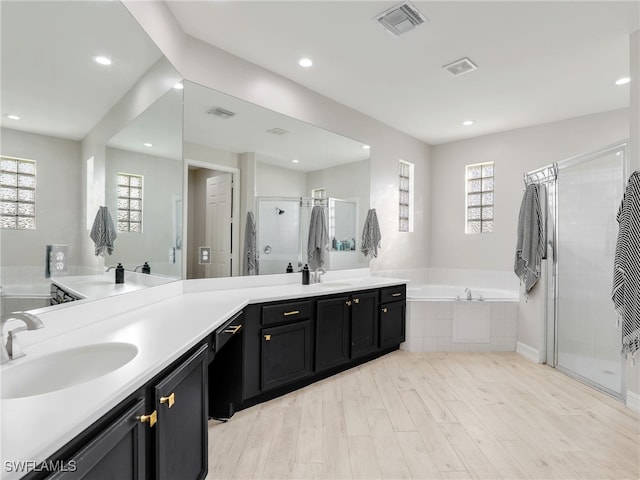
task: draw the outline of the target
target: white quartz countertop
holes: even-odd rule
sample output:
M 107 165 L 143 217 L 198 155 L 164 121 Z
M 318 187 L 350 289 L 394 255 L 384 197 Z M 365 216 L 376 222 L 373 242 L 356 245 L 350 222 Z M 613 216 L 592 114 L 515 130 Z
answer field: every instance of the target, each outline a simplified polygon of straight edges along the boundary
M 52 277 L 51 282 L 68 292 L 82 299 L 97 299 L 134 291 L 146 288 L 150 286 L 157 286 L 175 280 L 167 277 L 125 271 L 125 282 L 120 284 L 115 284 L 115 270 L 100 274 Z
M 3 365 L 0 374 L 25 362 L 67 349 L 107 342 L 122 342 L 135 344 L 139 353 L 128 363 L 107 375 L 61 390 L 40 395 L 1 401 L 1 434 L 2 478 L 20 478 L 24 473 L 6 472 L 6 462 L 29 461 L 43 461 L 108 412 L 137 389 L 197 344 L 247 304 L 324 295 L 404 284 L 405 280 L 371 276 L 326 280 L 324 284 L 301 285 L 296 283 L 299 275 L 287 277 L 280 275 L 287 283 L 274 285 L 274 279 L 260 281 L 259 277 L 247 277 L 246 281 L 234 279 L 230 281 L 190 280 L 158 288 L 173 292 L 164 299 L 158 299 L 153 287 L 124 295 L 122 301 L 137 307 L 105 316 L 104 308 L 114 304 L 114 298 L 85 303 L 79 308 L 67 306 L 61 310 L 37 312 L 46 328 L 17 334 L 27 356 Z M 102 319 L 94 321 L 83 321 L 94 314 Z M 46 335 L 49 318 L 51 323 L 50 338 Z M 28 343 L 29 334 L 39 341 Z M 64 375 L 66 372 L 50 372 L 51 375 Z M 66 330 L 62 325 L 67 324 L 74 326 Z

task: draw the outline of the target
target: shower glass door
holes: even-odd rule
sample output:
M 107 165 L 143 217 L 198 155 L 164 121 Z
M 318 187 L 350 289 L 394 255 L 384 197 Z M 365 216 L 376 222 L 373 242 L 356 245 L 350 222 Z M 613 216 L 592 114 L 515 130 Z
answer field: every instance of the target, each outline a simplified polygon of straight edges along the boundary
M 558 368 L 590 384 L 616 395 L 620 395 L 622 390 L 621 330 L 616 324 L 617 320 L 611 297 L 614 253 L 618 229 L 616 216 L 624 190 L 624 146 L 617 146 L 592 155 L 559 163 L 557 182 L 557 254 L 556 343 Z

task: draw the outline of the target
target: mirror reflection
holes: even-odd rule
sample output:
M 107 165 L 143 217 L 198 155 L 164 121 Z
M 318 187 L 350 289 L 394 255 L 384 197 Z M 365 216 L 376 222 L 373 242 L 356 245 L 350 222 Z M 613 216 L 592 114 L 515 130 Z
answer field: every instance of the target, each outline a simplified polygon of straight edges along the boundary
M 337 228 L 334 221 L 337 204 L 339 222 L 337 235 L 344 250 L 332 249 L 333 239 L 329 236 L 326 269 L 358 268 L 369 265 L 366 259 L 359 251 L 359 238 L 369 204 L 369 150 L 359 142 L 257 106 L 191 82 L 184 83 L 184 156 L 188 171 L 185 270 L 185 278 L 206 278 L 253 274 L 285 273 L 290 262 L 295 272 L 308 262 L 307 252 L 311 209 L 315 205 L 325 206 L 327 227 Z M 244 264 L 247 250 L 255 252 L 256 269 L 247 269 Z M 254 244 L 247 242 L 247 229 L 256 229 Z M 247 221 L 250 213 L 253 218 L 253 227 Z M 347 256 L 346 239 L 350 242 Z

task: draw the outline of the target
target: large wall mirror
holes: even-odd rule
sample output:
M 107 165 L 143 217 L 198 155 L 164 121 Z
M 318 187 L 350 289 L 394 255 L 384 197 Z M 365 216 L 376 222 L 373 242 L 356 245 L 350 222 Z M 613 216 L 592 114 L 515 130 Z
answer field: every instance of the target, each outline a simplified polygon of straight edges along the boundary
M 0 280 L 5 301 L 13 290 L 22 298 L 39 298 L 45 304 L 51 280 L 45 276 L 46 245 L 67 245 L 68 251 L 66 275 L 87 275 L 103 272 L 106 267 L 121 262 L 130 270 L 147 261 L 153 273 L 171 279 L 242 275 L 246 224 L 249 211 L 253 214 L 259 234 L 255 245 L 262 274 L 283 273 L 290 262 L 297 269 L 305 260 L 306 240 L 312 192 L 322 192 L 328 220 L 344 210 L 336 205 L 349 205 L 348 217 L 355 234 L 334 233 L 328 269 L 361 267 L 368 264 L 357 245 L 369 202 L 369 152 L 361 143 L 187 81 L 183 90 L 175 89 L 180 76 L 120 2 L 90 2 L 8 1 L 0 3 L 2 24 L 1 81 L 2 106 L 0 156 L 35 161 L 35 229 L 0 228 Z M 112 256 L 96 256 L 89 232 L 98 206 L 107 206 L 119 231 Z M 10 160 L 3 169 L 0 216 L 10 217 L 13 209 L 30 212 L 29 200 L 8 205 L 16 191 L 17 172 L 11 172 Z M 125 181 L 141 183 L 143 204 L 124 194 Z M 260 206 L 275 202 L 288 207 L 275 206 L 261 215 Z M 110 58 L 110 66 L 95 62 L 98 55 Z M 207 202 L 207 188 L 218 193 L 216 200 Z M 35 308 L 23 301 L 17 308 Z M 275 239 L 268 238 L 270 229 L 277 233 Z
M 186 207 L 184 273 L 186 278 L 206 278 L 253 274 L 284 273 L 290 263 L 296 272 L 307 260 L 307 244 L 310 216 L 314 206 L 324 207 L 329 236 L 326 269 L 360 268 L 369 264 L 359 250 L 360 238 L 369 203 L 369 149 L 362 143 L 260 107 L 194 83 L 184 81 L 184 154 L 187 173 L 185 185 L 188 199 Z M 245 257 L 248 248 L 256 251 L 256 270 L 247 271 Z M 254 227 L 257 232 L 255 246 L 248 245 L 246 230 Z M 252 227 L 248 214 L 252 215 L 254 223 Z

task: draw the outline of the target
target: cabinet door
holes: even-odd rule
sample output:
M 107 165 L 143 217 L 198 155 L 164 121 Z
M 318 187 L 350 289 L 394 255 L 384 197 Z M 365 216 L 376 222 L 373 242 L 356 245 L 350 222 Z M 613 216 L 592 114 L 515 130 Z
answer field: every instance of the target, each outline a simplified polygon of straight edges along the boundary
M 328 368 L 346 363 L 349 358 L 349 297 L 345 297 L 317 300 L 316 331 L 315 341 L 316 347 L 316 357 L 315 370 L 318 372 Z
M 65 468 L 47 478 L 60 480 L 83 479 L 144 480 L 146 475 L 145 452 L 145 425 L 137 419 L 145 413 L 145 400 L 141 399 L 126 411 L 71 458 L 63 463 Z
M 204 344 L 197 351 L 165 377 L 153 389 L 158 422 L 155 426 L 155 454 L 156 476 L 157 480 L 193 480 L 205 478 L 207 471 L 208 449 L 207 413 L 208 409 L 207 398 L 207 353 L 208 345 Z
M 405 340 L 405 301 L 390 303 L 380 305 L 380 347 L 383 348 L 398 345 Z
M 378 323 L 377 292 L 366 292 L 352 295 L 351 322 L 351 358 L 356 358 L 374 352 L 378 349 Z
M 312 323 L 309 319 L 281 326 L 262 329 L 261 354 L 262 359 L 261 366 L 261 388 L 264 390 L 280 386 L 305 377 L 312 373 Z

